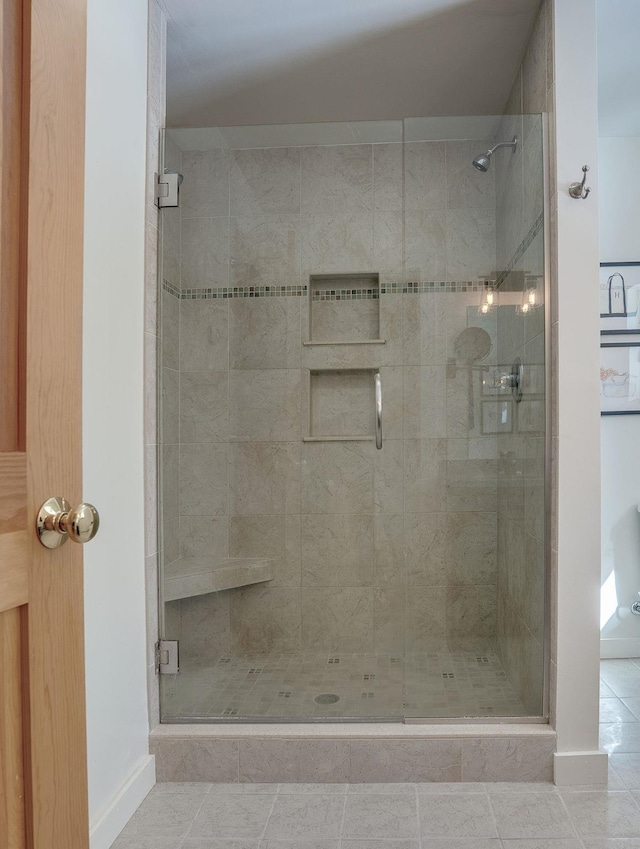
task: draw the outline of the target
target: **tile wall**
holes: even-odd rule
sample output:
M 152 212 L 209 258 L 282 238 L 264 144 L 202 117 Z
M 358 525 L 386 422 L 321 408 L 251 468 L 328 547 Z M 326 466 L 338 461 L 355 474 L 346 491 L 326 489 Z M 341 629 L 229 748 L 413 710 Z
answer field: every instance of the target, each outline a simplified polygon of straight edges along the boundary
M 504 283 L 504 288 L 522 294 L 521 303 L 498 307 L 499 358 L 508 366 L 517 356 L 526 364 L 524 398 L 514 409 L 513 433 L 502 437 L 498 478 L 498 651 L 506 670 L 532 716 L 542 712 L 543 682 L 545 579 L 545 419 L 544 252 L 544 232 L 534 226 L 544 208 L 543 187 L 542 129 L 541 116 L 521 113 L 552 112 L 553 63 L 552 58 L 552 15 L 548 1 L 542 4 L 520 71 L 516 77 L 500 132 L 505 139 L 516 134 L 521 142 L 515 155 L 496 159 L 497 198 L 496 218 L 499 267 L 508 268 L 509 257 L 520 256 Z M 521 305 L 529 300 L 526 288 L 535 293 L 535 306 L 523 313 Z M 524 251 L 516 249 L 523 234 L 536 234 Z
M 462 640 L 495 636 L 497 451 L 495 434 L 484 434 L 480 373 L 457 361 L 456 339 L 471 319 L 477 325 L 481 289 L 496 267 L 494 175 L 474 173 L 470 160 L 488 141 L 410 143 L 405 151 L 406 237 L 403 242 L 402 147 L 394 144 L 181 152 L 169 142 L 167 164 L 184 174 L 180 210 L 164 211 L 163 386 L 165 569 L 183 555 L 266 556 L 277 560 L 276 578 L 268 583 L 167 605 L 167 632 L 180 637 L 183 660 L 208 663 L 221 653 L 310 650 L 354 651 L 426 650 L 434 639 Z M 310 370 L 374 368 L 381 370 L 385 399 L 385 447 L 378 453 L 371 441 L 306 443 Z M 337 317 L 342 308 L 379 306 L 381 345 L 307 346 L 309 310 L 306 288 L 311 274 L 378 272 L 381 290 L 378 300 L 335 302 Z M 496 322 L 492 316 L 482 319 L 493 342 L 486 366 L 497 363 Z M 405 281 L 434 284 L 403 290 Z M 469 396 L 470 379 L 475 384 L 472 408 Z
M 501 367 L 523 352 L 527 362 L 543 363 L 542 312 L 516 313 L 515 296 L 484 317 L 478 309 L 486 280 L 496 280 L 496 269 L 511 269 L 504 288 L 522 290 L 525 269 L 535 277 L 541 261 L 542 233 L 534 233 L 542 207 L 538 187 L 539 124 L 509 115 L 499 135 L 517 133 L 523 141 L 514 157 L 495 158 L 491 171 L 482 175 L 471 167 L 473 157 L 496 140 L 416 142 L 404 146 L 394 144 L 231 150 L 181 151 L 169 138 L 165 164 L 184 175 L 180 209 L 163 211 L 162 367 L 163 543 L 166 574 L 185 556 L 274 558 L 277 573 L 271 582 L 165 604 L 165 637 L 180 639 L 182 666 L 210 665 L 222 654 L 311 651 L 344 652 L 425 652 L 438 646 L 469 647 L 497 637 L 502 661 L 534 714 L 539 712 L 543 612 L 540 580 L 531 583 L 531 573 L 542 574 L 542 477 L 544 404 L 528 397 L 515 432 L 506 434 L 496 418 L 500 398 L 490 389 Z M 384 448 L 378 453 L 371 441 L 309 442 L 310 385 L 327 386 L 310 373 L 380 369 L 384 390 Z M 331 283 L 340 298 L 327 304 L 341 340 L 356 320 L 371 328 L 374 310 L 384 344 L 309 346 L 309 279 L 312 274 L 379 274 L 379 297 L 345 298 L 350 283 Z M 483 327 L 490 339 L 490 352 L 477 364 L 465 360 L 459 334 L 469 326 Z M 344 406 L 343 429 L 372 427 L 363 417 L 350 420 L 338 391 L 328 402 L 334 422 Z

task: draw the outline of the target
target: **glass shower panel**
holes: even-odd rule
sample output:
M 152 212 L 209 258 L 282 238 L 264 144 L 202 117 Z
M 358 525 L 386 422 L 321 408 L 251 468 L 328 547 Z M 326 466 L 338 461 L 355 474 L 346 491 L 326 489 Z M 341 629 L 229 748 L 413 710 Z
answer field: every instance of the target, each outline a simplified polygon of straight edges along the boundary
M 543 666 L 536 653 L 544 622 L 543 587 L 544 351 L 541 172 L 539 116 L 166 130 L 164 169 L 181 173 L 180 206 L 162 212 L 161 575 L 161 636 L 179 643 L 180 672 L 160 677 L 163 721 L 322 721 L 539 714 Z M 492 154 L 489 172 L 474 171 L 472 159 L 511 133 L 526 142 Z M 506 374 L 517 354 L 525 364 L 524 398 L 516 406 Z M 380 374 L 383 392 L 383 449 L 375 449 L 375 375 Z
M 405 174 L 404 248 L 405 432 L 406 677 L 405 716 L 415 718 L 475 716 L 539 716 L 542 712 L 545 567 L 544 544 L 544 275 L 542 133 L 540 115 L 405 120 L 404 170 Z M 473 165 L 475 158 L 516 137 L 516 144 L 494 149 L 483 172 Z M 514 388 L 511 373 L 515 362 L 522 361 L 524 380 Z

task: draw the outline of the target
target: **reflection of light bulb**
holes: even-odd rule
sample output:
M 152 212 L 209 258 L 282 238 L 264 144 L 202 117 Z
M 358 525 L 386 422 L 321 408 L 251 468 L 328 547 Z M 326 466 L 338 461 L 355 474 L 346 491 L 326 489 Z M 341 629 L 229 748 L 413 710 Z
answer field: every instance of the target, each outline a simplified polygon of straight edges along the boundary
M 486 294 L 486 305 L 491 306 L 494 304 L 494 292 L 489 290 Z
M 528 312 L 530 308 L 530 304 L 528 303 L 524 303 L 521 309 L 522 313 L 528 313 Z
M 536 292 L 534 289 L 530 289 L 528 295 L 528 299 L 529 305 L 534 306 L 535 306 L 536 302 Z
M 489 311 L 489 304 L 487 303 L 485 303 L 481 305 L 481 311 L 483 314 L 487 314 Z

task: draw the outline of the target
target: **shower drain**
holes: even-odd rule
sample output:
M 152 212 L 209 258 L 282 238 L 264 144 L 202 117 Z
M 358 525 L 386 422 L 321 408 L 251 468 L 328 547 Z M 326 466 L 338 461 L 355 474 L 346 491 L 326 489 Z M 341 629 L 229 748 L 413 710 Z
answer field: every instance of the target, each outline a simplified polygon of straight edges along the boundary
M 324 693 L 320 694 L 313 699 L 315 703 L 324 705 L 329 704 L 333 704 L 339 701 L 340 697 L 336 694 L 330 693 Z

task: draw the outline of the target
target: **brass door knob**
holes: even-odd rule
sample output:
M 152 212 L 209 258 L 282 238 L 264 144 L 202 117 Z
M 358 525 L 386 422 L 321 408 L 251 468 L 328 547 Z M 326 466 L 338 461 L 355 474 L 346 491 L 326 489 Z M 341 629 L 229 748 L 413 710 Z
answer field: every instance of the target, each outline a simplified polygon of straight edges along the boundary
M 74 508 L 62 497 L 54 497 L 47 500 L 42 506 L 37 516 L 36 527 L 38 537 L 43 546 L 54 549 L 62 545 L 69 539 L 78 543 L 86 543 L 94 538 L 99 528 L 99 514 L 95 507 L 88 503 L 82 503 Z

